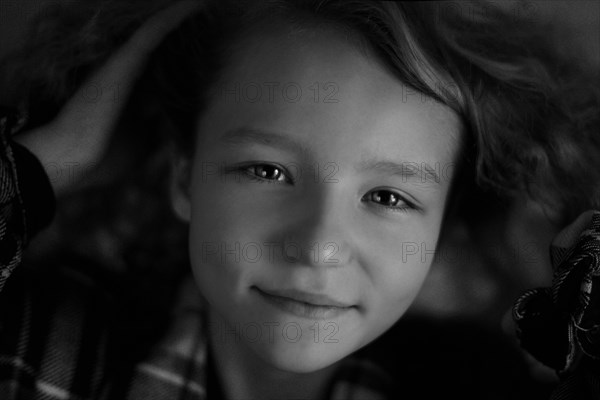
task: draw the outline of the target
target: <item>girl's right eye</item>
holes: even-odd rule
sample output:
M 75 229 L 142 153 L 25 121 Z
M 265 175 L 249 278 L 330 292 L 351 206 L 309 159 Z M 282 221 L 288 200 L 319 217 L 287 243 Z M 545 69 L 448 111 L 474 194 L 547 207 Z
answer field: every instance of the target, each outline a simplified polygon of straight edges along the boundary
M 273 164 L 262 163 L 260 164 L 256 164 L 246 165 L 239 168 L 238 171 L 245 175 L 250 179 L 262 182 L 270 182 L 293 183 L 291 179 L 284 170 L 284 169 L 278 166 Z

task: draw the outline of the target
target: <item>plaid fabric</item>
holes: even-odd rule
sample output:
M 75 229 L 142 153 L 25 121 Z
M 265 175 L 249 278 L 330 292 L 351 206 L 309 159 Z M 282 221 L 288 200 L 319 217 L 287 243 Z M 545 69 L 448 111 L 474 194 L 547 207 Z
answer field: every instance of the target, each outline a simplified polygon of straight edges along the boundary
M 575 221 L 565 228 L 554 238 L 551 248 L 551 262 L 554 273 L 551 287 L 528 290 L 516 301 L 513 313 L 521 346 L 541 362 L 554 369 L 562 381 L 553 394 L 552 400 L 600 399 L 600 211 L 590 210 L 581 214 Z
M 203 313 L 193 295 L 174 302 L 170 321 L 161 321 L 171 328 L 157 341 L 146 339 L 151 328 L 133 313 L 126 314 L 127 301 L 105 276 L 89 274 L 81 265 L 93 260 L 48 260 L 48 265 L 35 270 L 19 265 L 28 240 L 51 221 L 55 206 L 52 189 L 39 160 L 11 138 L 24 124 L 24 116 L 0 108 L 0 265 L 0 400 L 185 400 L 215 399 L 220 391 L 210 362 Z M 504 399 L 546 399 L 545 387 L 533 384 L 520 354 L 505 338 L 469 324 L 413 321 L 405 317 L 377 340 L 346 359 L 331 383 L 326 398 L 333 400 L 375 400 L 396 398 L 400 393 L 419 393 L 419 398 Z M 126 288 L 135 282 L 134 278 L 121 284 Z M 181 293 L 191 293 L 189 287 Z
M 21 211 L 23 207 L 22 197 L 19 188 L 16 184 L 17 178 L 14 156 L 12 149 L 8 144 L 6 136 L 15 132 L 22 123 L 22 119 L 18 124 L 14 114 L 9 114 L 8 109 L 0 109 L 0 139 L 2 147 L 0 154 L 0 240 L 2 251 L 2 263 L 0 269 L 0 291 L 12 272 L 21 261 L 23 247 L 27 240 L 25 214 Z

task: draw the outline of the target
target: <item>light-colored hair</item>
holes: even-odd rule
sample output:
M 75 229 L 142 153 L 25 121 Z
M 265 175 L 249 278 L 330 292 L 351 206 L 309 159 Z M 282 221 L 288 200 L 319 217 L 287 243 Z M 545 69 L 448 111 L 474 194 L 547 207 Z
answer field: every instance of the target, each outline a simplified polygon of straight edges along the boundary
M 480 201 L 485 195 L 506 200 L 526 196 L 542 204 L 563 224 L 584 210 L 600 206 L 600 180 L 599 93 L 598 76 L 559 54 L 549 35 L 550 27 L 535 19 L 523 18 L 477 2 L 393 2 L 325 0 L 278 0 L 270 1 L 206 0 L 200 12 L 190 16 L 168 36 L 154 53 L 123 115 L 118 140 L 129 146 L 130 169 L 123 168 L 120 191 L 114 191 L 115 219 L 121 208 L 125 221 L 140 213 L 140 224 L 149 219 L 137 207 L 128 207 L 130 199 L 144 197 L 150 214 L 158 209 L 143 192 L 153 193 L 162 181 L 166 187 L 168 162 L 161 149 L 167 141 L 172 141 L 182 154 L 191 155 L 198 117 L 215 92 L 219 76 L 231 60 L 234 48 L 254 30 L 269 29 L 273 21 L 283 22 L 291 29 L 309 29 L 317 24 L 349 32 L 403 83 L 451 108 L 460 115 L 465 125 L 459 169 L 453 188 L 451 208 L 468 210 L 467 215 L 490 212 Z M 149 15 L 171 2 L 164 0 L 146 1 L 101 1 L 99 6 L 93 2 L 48 11 L 32 25 L 29 43 L 17 55 L 5 59 L 5 65 L 13 69 L 14 96 L 28 106 L 32 117 L 31 126 L 50 120 L 92 69 L 107 58 Z M 104 221 L 105 201 L 100 209 L 88 212 Z M 139 236 L 131 233 L 131 247 L 138 248 Z M 470 12 L 452 12 L 466 4 Z M 167 201 L 165 195 L 156 201 Z
M 166 41 L 151 65 L 165 109 L 180 128 L 182 149 L 193 149 L 193 125 L 204 104 L 211 99 L 222 68 L 231 60 L 232 48 L 254 30 L 268 29 L 273 21 L 282 20 L 293 30 L 323 24 L 355 34 L 400 81 L 425 95 L 450 107 L 461 116 L 466 126 L 460 162 L 459 175 L 452 197 L 472 212 L 476 202 L 469 202 L 464 192 L 487 192 L 505 199 L 527 196 L 543 205 L 559 224 L 568 221 L 586 209 L 600 207 L 600 139 L 598 135 L 600 104 L 598 78 L 570 60 L 561 57 L 548 37 L 548 27 L 530 18 L 518 18 L 515 14 L 473 3 L 468 15 L 447 12 L 442 3 L 434 3 L 316 0 L 251 2 L 238 0 L 209 2 L 208 11 L 186 21 L 177 33 Z M 166 56 L 173 48 L 179 48 L 180 59 Z

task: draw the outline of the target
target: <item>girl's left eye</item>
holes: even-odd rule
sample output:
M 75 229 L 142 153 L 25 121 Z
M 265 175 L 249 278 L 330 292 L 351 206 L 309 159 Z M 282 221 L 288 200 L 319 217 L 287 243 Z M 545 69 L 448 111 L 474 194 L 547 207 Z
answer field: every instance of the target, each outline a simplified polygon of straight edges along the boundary
M 406 212 L 412 209 L 417 209 L 412 203 L 408 201 L 399 194 L 389 190 L 379 189 L 370 192 L 363 196 L 363 201 L 369 201 L 373 202 L 379 206 L 390 210 L 395 211 Z

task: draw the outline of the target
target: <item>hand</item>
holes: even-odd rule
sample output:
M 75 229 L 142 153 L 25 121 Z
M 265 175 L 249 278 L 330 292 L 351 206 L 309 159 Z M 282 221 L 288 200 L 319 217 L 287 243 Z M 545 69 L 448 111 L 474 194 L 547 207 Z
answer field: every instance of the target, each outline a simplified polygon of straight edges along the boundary
M 112 132 L 134 84 L 152 50 L 157 47 L 166 34 L 187 16 L 198 8 L 200 1 L 184 0 L 171 5 L 149 18 L 115 53 L 86 80 L 60 111 L 55 119 L 47 124 L 29 131 L 17 133 L 13 139 L 28 148 L 40 161 L 49 176 L 55 172 L 55 165 L 76 165 L 84 172 L 87 166 L 97 163 L 105 153 Z M 50 181 L 57 196 L 75 184 L 72 174 L 61 174 L 58 178 Z M 106 93 L 116 85 L 119 89 L 119 99 L 109 95 L 100 96 L 98 101 L 90 102 L 85 92 L 91 87 L 101 88 Z
M 528 290 L 514 303 L 513 314 L 521 346 L 541 362 L 554 369 L 562 380 L 551 399 L 584 399 L 582 393 L 589 393 L 592 398 L 600 398 L 600 382 L 597 378 L 600 372 L 600 211 L 588 210 L 580 215 L 575 221 L 563 229 L 552 242 L 551 251 L 552 264 L 554 276 L 552 286 Z

